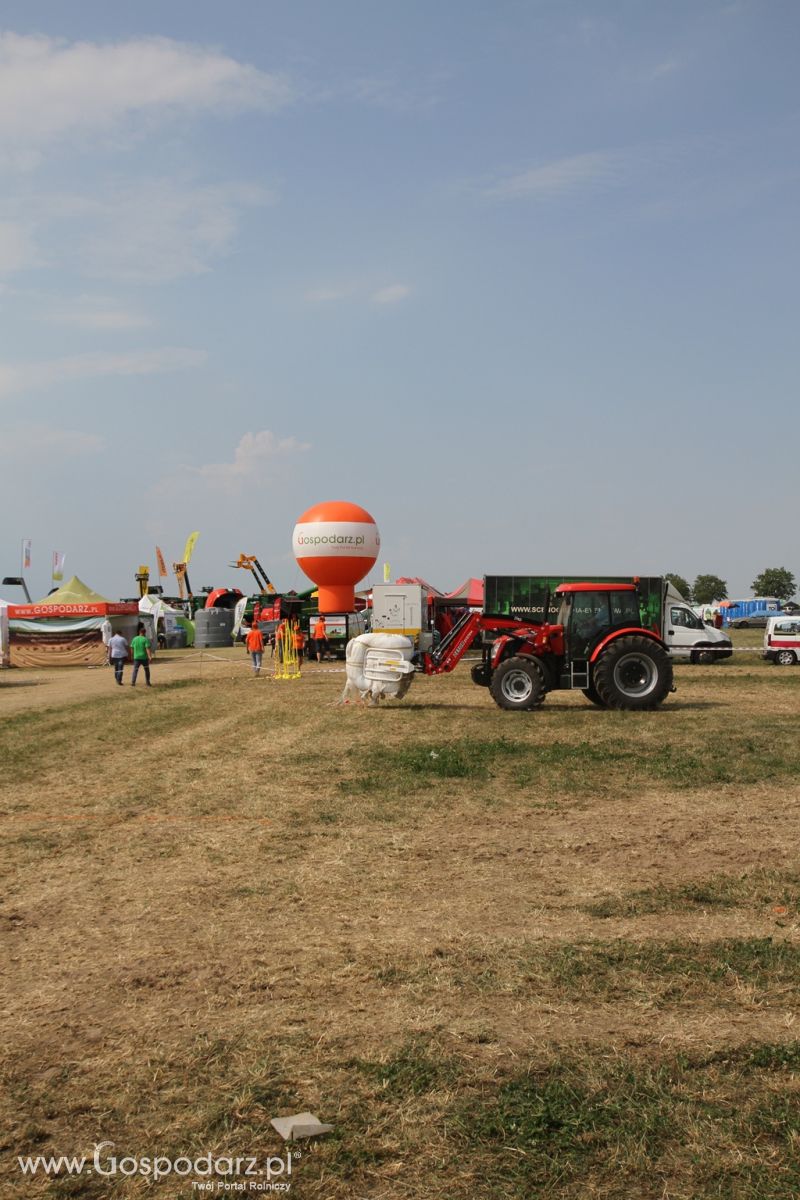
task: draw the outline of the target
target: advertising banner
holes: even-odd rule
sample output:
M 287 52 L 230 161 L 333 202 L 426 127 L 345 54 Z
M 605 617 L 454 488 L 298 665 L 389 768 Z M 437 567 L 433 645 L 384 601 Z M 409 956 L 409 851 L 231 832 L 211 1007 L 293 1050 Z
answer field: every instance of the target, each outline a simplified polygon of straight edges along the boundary
M 236 639 L 240 631 L 248 599 L 245 595 L 236 604 L 234 612 L 235 613 L 234 624 L 232 632 L 233 639 Z
M 195 531 L 189 535 L 184 549 L 184 553 L 182 561 L 186 564 L 190 562 L 194 548 L 199 537 L 199 532 Z

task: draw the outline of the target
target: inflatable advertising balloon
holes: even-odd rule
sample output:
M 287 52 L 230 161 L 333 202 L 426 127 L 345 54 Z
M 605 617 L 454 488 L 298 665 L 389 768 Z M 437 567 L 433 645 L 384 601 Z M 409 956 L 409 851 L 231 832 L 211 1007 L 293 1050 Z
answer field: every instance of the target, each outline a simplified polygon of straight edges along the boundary
M 319 588 L 319 612 L 324 613 L 353 612 L 355 586 L 368 573 L 375 562 L 380 548 L 380 537 L 373 517 L 358 505 L 344 501 L 329 501 L 312 506 L 299 519 L 293 532 L 293 551 L 300 568 Z

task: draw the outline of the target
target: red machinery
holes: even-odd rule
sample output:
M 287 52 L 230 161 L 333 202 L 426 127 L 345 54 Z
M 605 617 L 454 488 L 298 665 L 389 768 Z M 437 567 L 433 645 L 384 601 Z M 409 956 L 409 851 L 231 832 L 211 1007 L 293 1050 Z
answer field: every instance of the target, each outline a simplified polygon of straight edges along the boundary
M 452 671 L 479 632 L 484 634 L 483 662 L 472 669 L 472 679 L 477 684 L 488 687 L 496 704 L 505 709 L 527 710 L 540 706 L 551 689 L 580 689 L 592 703 L 605 708 L 641 710 L 657 708 L 674 688 L 671 658 L 659 634 L 642 625 L 637 588 L 632 584 L 570 583 L 559 585 L 554 594 L 560 605 L 555 622 L 549 622 L 548 602 L 542 623 L 472 612 L 465 615 L 433 652 L 423 654 L 419 668 L 428 675 Z

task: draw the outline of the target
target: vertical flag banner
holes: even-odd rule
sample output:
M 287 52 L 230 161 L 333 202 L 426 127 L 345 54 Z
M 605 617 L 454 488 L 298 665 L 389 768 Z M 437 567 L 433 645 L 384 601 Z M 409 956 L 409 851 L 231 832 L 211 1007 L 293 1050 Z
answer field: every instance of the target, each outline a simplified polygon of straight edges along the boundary
M 163 602 L 159 599 L 152 604 L 151 613 L 153 620 L 153 637 L 152 650 L 155 651 L 158 646 L 158 624 L 163 612 Z
M 188 565 L 191 559 L 192 554 L 199 536 L 199 532 L 193 532 L 188 536 L 184 551 L 183 562 Z
M 63 573 L 65 561 L 65 553 L 53 550 L 52 579 L 55 583 L 63 580 Z
M 161 549 L 156 545 L 156 552 L 157 566 L 159 577 L 166 578 L 168 575 L 166 564 Z
M 383 564 L 383 573 L 384 583 L 389 583 L 391 580 L 391 570 L 389 562 Z
M 246 607 L 248 602 L 248 597 L 244 596 L 236 603 L 234 614 L 234 624 L 232 634 L 234 640 L 237 638 L 242 625 Z
M 30 569 L 31 565 L 31 556 L 32 544 L 31 539 L 23 539 L 22 544 L 22 570 Z

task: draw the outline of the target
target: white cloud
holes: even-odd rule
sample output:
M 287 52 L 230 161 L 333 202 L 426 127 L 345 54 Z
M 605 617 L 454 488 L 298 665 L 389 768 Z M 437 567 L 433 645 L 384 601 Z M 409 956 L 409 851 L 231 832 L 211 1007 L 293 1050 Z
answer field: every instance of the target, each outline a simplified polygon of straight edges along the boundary
M 69 234 L 52 237 L 54 257 L 58 255 L 87 277 L 131 283 L 161 283 L 209 271 L 213 260 L 228 251 L 237 231 L 240 210 L 246 206 L 266 203 L 272 196 L 262 188 L 236 183 L 214 186 L 204 186 L 165 180 L 150 180 L 89 196 L 70 194 L 44 197 L 31 205 L 41 222 L 57 234 L 61 225 Z
M 335 286 L 322 287 L 311 289 L 304 294 L 304 299 L 310 303 L 327 303 L 349 298 L 353 293 L 353 288 L 348 286 L 343 286 L 337 287 Z
M 71 134 L 110 130 L 133 118 L 152 118 L 182 112 L 235 112 L 249 110 L 274 111 L 293 98 L 286 78 L 266 73 L 212 49 L 160 37 L 139 38 L 115 43 L 69 42 L 40 35 L 0 34 L 0 142 L 13 150 L 19 145 L 29 157 L 33 148 Z
M 0 397 L 46 388 L 60 384 L 107 376 L 125 376 L 146 375 L 198 367 L 204 364 L 206 357 L 205 352 L 181 348 L 166 347 L 158 350 L 133 352 L 128 354 L 95 352 L 35 363 L 0 364 Z
M 310 449 L 310 445 L 292 436 L 280 438 L 269 430 L 245 433 L 235 448 L 232 461 L 205 464 L 198 467 L 185 465 L 174 471 L 152 490 L 153 497 L 161 502 L 207 495 L 210 491 L 235 495 L 245 488 L 249 489 L 282 478 L 287 466 L 297 455 Z
M 364 76 L 351 81 L 344 90 L 344 94 L 353 98 L 356 102 L 385 109 L 399 114 L 426 112 L 440 104 L 452 78 L 452 71 L 441 69 L 413 79 L 405 75 Z
M 293 437 L 279 438 L 271 432 L 266 430 L 255 433 L 249 432 L 243 435 L 235 450 L 232 463 L 214 463 L 188 469 L 209 483 L 227 484 L 250 481 L 262 478 L 272 464 L 288 456 L 310 449 L 309 445 Z
M 119 307 L 111 298 L 85 295 L 76 297 L 69 302 L 52 308 L 44 314 L 46 320 L 53 323 L 101 332 L 113 332 L 144 328 L 152 323 L 150 319 L 142 314 Z
M 44 457 L 70 457 L 86 454 L 100 453 L 105 447 L 105 440 L 99 434 L 59 429 L 39 424 L 32 424 L 0 431 L 0 457 L 13 461 L 39 461 Z
M 371 301 L 376 304 L 385 305 L 396 303 L 408 297 L 411 292 L 411 288 L 403 284 L 396 284 L 384 287 L 374 292 L 371 296 Z
M 269 203 L 274 197 L 267 189 L 243 183 L 204 185 L 185 180 L 154 179 L 96 188 L 89 194 L 48 192 L 4 202 L 9 219 L 0 220 L 0 274 L 34 267 L 67 268 L 84 277 L 136 284 L 158 284 L 210 271 L 214 260 L 229 251 L 237 233 L 243 208 Z
M 403 300 L 411 294 L 412 288 L 407 285 L 397 283 L 374 290 L 374 286 L 363 280 L 355 283 L 321 286 L 305 291 L 303 298 L 307 303 L 318 304 L 330 303 L 350 299 L 360 304 L 370 303 L 381 305 L 390 305 Z
M 40 256 L 30 231 L 18 222 L 10 221 L 0 221 L 0 274 L 15 272 L 26 268 L 40 265 Z
M 678 60 L 674 59 L 664 61 L 656 66 L 650 74 L 650 80 L 654 80 L 674 73 L 680 69 L 681 65 Z
M 597 185 L 616 182 L 623 163 L 623 157 L 620 153 L 598 151 L 562 158 L 501 180 L 484 190 L 484 196 L 497 199 L 544 198 L 568 194 Z

